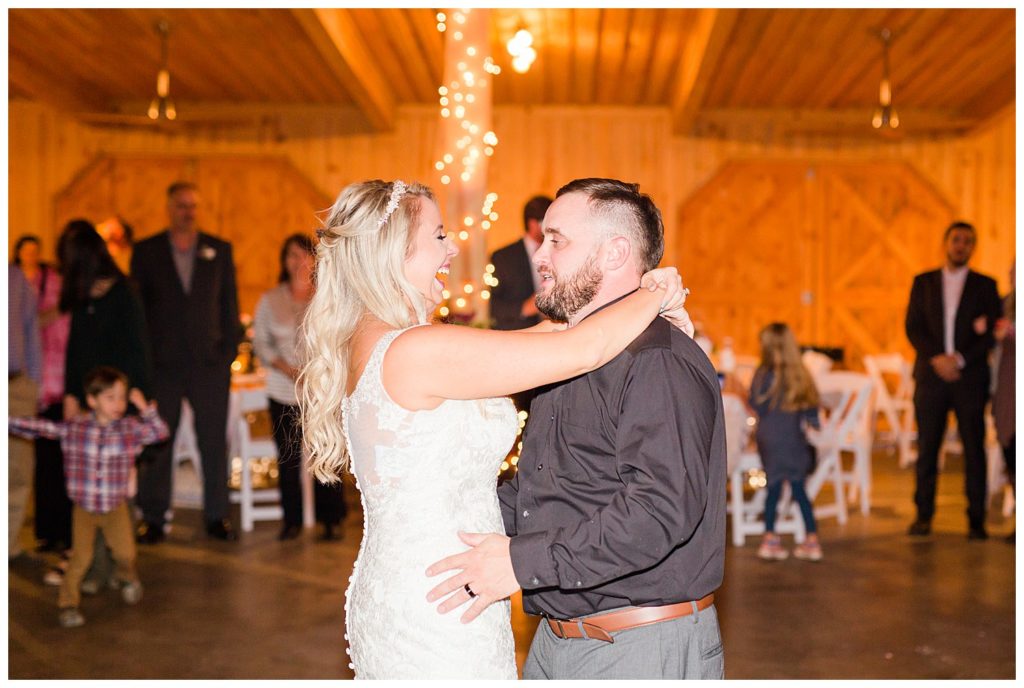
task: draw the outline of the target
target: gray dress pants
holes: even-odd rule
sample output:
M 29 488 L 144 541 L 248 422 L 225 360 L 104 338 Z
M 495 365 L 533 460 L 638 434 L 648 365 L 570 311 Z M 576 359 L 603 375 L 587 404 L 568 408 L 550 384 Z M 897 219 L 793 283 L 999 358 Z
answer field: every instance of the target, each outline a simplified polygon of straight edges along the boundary
M 523 679 L 724 679 L 724 655 L 715 606 L 713 605 L 696 614 L 613 633 L 614 644 L 595 639 L 559 638 L 551 630 L 547 622 L 542 620 L 534 637 L 523 671 Z

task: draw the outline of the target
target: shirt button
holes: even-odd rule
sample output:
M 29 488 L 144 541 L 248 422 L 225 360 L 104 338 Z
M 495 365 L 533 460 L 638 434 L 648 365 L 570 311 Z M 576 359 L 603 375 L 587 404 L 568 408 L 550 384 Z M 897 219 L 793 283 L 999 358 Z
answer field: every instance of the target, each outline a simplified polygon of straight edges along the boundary
M 532 577 L 530 581 L 532 585 L 539 585 L 539 581 L 537 577 Z
M 581 587 L 582 585 L 581 581 L 576 581 L 575 583 L 575 587 Z
M 524 518 L 530 517 L 528 516 L 530 515 L 528 510 L 524 510 L 522 515 L 523 515 Z
M 537 469 L 539 471 L 543 469 L 543 464 L 538 464 Z
M 553 415 L 551 415 L 550 418 L 553 422 L 555 420 L 555 416 Z

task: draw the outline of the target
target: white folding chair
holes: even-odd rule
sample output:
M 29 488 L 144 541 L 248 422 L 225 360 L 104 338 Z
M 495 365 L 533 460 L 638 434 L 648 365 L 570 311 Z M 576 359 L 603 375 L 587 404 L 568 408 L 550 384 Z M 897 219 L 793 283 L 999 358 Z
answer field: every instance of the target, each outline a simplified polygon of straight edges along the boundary
M 802 353 L 801 358 L 804 365 L 815 381 L 822 375 L 828 372 L 832 369 L 834 362 L 829 356 L 813 350 L 808 349 Z
M 826 481 L 831 479 L 836 489 L 836 504 L 820 508 L 822 515 L 836 515 L 840 523 L 846 522 L 846 502 L 843 487 L 849 485 L 849 499 L 858 499 L 864 516 L 870 512 L 872 434 L 870 419 L 870 403 L 873 387 L 870 377 L 864 374 L 845 371 L 824 373 L 817 381 L 818 390 L 829 413 L 821 428 L 818 450 L 819 463 L 808 482 L 808 495 L 813 499 Z M 843 470 L 842 451 L 852 452 L 853 456 L 852 471 Z
M 731 516 L 733 546 L 743 546 L 748 535 L 759 535 L 765 533 L 765 524 L 761 517 L 764 512 L 766 492 L 764 483 L 756 484 L 753 496 L 749 499 L 744 499 L 744 481 L 748 473 L 762 468 L 759 454 L 748 446 L 750 441 L 751 419 L 742 400 L 732 394 L 724 394 L 722 398 L 725 414 L 727 450 L 727 469 L 729 473 L 729 501 L 726 509 Z M 793 533 L 797 542 L 803 542 L 806 534 L 806 527 L 798 510 L 789 497 L 788 485 L 777 507 L 776 533 Z
M 237 421 L 230 457 L 238 456 L 241 460 L 241 472 L 240 489 L 230 495 L 231 502 L 240 504 L 241 528 L 243 532 L 253 531 L 255 520 L 281 520 L 283 516 L 279 490 L 275 488 L 253 489 L 252 462 L 258 459 L 269 457 L 277 458 L 277 448 L 272 436 L 252 436 L 250 415 L 268 409 L 268 401 L 264 388 L 257 389 L 243 389 L 237 392 Z
M 916 450 L 911 446 L 916 437 L 914 426 L 914 408 L 913 399 L 914 387 L 911 364 L 899 353 L 888 353 L 884 354 L 864 355 L 863 360 L 867 374 L 871 377 L 875 392 L 874 402 L 876 427 L 879 419 L 884 417 L 888 426 L 887 432 L 876 432 L 876 436 L 893 443 L 897 448 L 900 468 L 905 468 L 916 460 Z M 893 376 L 896 381 L 895 387 L 891 389 L 885 375 Z

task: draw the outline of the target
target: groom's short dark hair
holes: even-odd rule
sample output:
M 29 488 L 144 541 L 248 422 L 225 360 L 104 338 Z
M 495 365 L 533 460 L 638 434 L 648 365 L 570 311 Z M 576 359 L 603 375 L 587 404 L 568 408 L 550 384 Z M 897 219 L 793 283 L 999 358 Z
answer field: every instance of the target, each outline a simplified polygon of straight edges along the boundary
M 607 216 L 620 232 L 630 240 L 637 252 L 639 272 L 646 272 L 657 267 L 664 253 L 664 227 L 660 211 L 649 196 L 640 192 L 638 184 L 603 178 L 583 178 L 571 181 L 558 190 L 556 198 L 565 194 L 577 192 L 586 194 L 589 198 L 588 204 L 593 214 Z

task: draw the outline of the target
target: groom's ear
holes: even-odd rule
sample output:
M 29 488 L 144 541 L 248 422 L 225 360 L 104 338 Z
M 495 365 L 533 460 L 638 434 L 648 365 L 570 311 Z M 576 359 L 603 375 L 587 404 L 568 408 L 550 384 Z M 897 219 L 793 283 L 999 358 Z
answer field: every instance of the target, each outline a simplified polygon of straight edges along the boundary
M 631 262 L 632 254 L 632 247 L 628 239 L 622 236 L 615 236 L 607 240 L 605 247 L 603 266 L 606 271 L 613 271 L 620 270 Z

